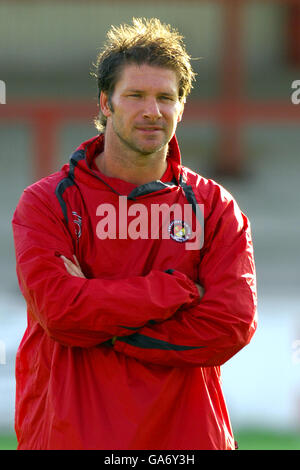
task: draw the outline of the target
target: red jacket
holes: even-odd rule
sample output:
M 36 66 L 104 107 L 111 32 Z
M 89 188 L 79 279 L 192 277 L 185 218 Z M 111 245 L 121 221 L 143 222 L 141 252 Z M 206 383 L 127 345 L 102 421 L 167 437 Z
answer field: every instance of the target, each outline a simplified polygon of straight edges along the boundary
M 162 179 L 138 187 L 115 178 L 108 178 L 97 171 L 93 161 L 103 148 L 103 135 L 82 143 L 62 170 L 32 185 L 24 191 L 13 217 L 13 226 L 19 284 L 28 306 L 28 326 L 18 350 L 16 360 L 16 414 L 15 425 L 19 449 L 166 449 L 233 449 L 234 445 L 232 430 L 220 384 L 220 366 L 249 342 L 256 328 L 256 296 L 255 271 L 249 223 L 230 194 L 214 181 L 207 180 L 181 165 L 179 150 L 175 136 L 169 144 L 168 169 Z M 192 207 L 192 219 L 177 231 L 181 221 L 171 216 L 163 236 L 164 218 L 156 219 L 150 237 L 151 209 L 161 204 Z M 61 254 L 70 259 L 76 254 L 86 279 L 69 275 L 61 259 Z M 194 227 L 200 221 L 202 239 L 200 249 L 186 249 Z M 201 301 L 194 282 L 201 284 L 206 291 Z M 146 210 L 143 221 L 137 218 L 137 209 Z M 131 225 L 131 237 L 123 231 Z M 120 203 L 126 206 L 127 213 L 120 209 Z M 116 336 L 118 340 L 112 345 L 111 339 Z M 149 231 L 145 234 L 147 219 Z M 134 235 L 140 230 L 140 238 Z

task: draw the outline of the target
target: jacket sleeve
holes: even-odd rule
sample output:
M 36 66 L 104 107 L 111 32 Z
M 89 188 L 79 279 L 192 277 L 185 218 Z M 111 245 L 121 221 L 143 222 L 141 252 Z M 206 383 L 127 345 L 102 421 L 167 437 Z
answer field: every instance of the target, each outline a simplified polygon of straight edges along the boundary
M 235 354 L 249 342 L 256 328 L 256 284 L 255 267 L 249 222 L 245 215 L 241 213 L 235 201 L 231 200 L 223 211 L 221 216 L 216 220 L 214 215 L 210 216 L 205 225 L 206 239 L 199 268 L 199 283 L 205 288 L 205 293 L 199 304 L 189 308 L 183 307 L 178 310 L 173 317 L 158 325 L 148 325 L 128 337 L 118 338 L 114 344 L 114 349 L 119 352 L 143 361 L 169 366 L 214 366 L 221 365 Z
M 38 322 L 51 338 L 67 346 L 89 347 L 98 345 L 115 336 L 127 335 L 151 321 L 163 321 L 173 314 L 181 306 L 199 302 L 199 295 L 196 287 L 186 276 L 179 273 L 175 276 L 159 271 L 151 271 L 146 277 L 138 276 L 115 280 L 99 279 L 84 279 L 68 274 L 58 254 L 62 254 L 72 260 L 74 251 L 72 238 L 66 226 L 50 205 L 29 190 L 25 190 L 16 209 L 12 220 L 16 258 L 16 267 L 20 288 L 27 303 L 29 315 Z M 143 309 L 139 308 L 142 301 Z

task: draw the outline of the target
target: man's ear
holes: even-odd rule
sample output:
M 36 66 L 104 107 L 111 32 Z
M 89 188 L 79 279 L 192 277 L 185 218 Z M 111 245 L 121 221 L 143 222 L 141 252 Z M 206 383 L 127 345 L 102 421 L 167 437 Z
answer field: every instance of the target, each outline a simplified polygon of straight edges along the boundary
M 99 102 L 100 108 L 104 116 L 107 117 L 111 116 L 112 112 L 112 108 L 111 104 L 110 99 L 106 93 L 102 91 L 100 93 Z
M 177 123 L 181 122 L 184 110 L 185 100 L 185 99 L 181 101 L 180 104 L 179 114 L 177 119 Z

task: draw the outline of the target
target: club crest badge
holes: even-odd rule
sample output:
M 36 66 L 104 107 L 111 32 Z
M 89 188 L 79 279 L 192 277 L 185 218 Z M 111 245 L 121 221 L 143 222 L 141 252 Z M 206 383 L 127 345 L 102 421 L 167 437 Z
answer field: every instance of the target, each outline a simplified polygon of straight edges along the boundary
M 81 236 L 82 232 L 82 218 L 77 212 L 73 211 L 72 210 L 72 215 L 77 218 L 72 219 L 75 225 L 75 233 L 78 240 Z
M 192 231 L 191 230 L 190 226 L 185 222 L 181 220 L 175 220 L 170 223 L 168 230 L 171 238 L 176 241 L 181 243 L 187 241 L 191 236 Z

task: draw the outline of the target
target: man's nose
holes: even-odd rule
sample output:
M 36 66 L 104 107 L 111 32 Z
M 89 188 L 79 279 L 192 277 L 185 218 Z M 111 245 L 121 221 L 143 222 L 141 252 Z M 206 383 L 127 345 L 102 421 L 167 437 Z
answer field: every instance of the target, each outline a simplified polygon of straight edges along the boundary
M 162 115 L 160 109 L 159 104 L 156 99 L 148 98 L 150 99 L 145 100 L 145 104 L 143 113 L 143 117 L 147 119 L 149 119 L 153 121 L 159 119 Z

